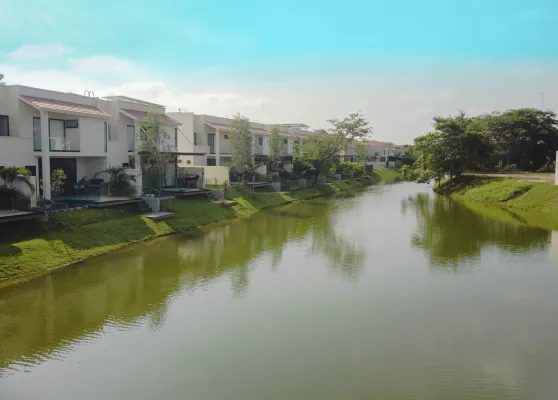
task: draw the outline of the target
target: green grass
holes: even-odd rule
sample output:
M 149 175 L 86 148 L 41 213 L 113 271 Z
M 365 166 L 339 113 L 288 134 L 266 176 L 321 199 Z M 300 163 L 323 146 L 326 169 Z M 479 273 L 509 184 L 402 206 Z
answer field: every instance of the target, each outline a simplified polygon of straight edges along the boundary
M 254 193 L 247 189 L 233 188 L 228 189 L 227 198 L 237 201 L 237 205 L 228 207 L 202 199 L 196 199 L 163 201 L 162 207 L 175 213 L 174 217 L 156 222 L 140 216 L 134 205 L 118 208 L 81 210 L 57 214 L 55 219 L 47 222 L 33 221 L 23 221 L 2 226 L 3 231 L 0 235 L 0 282 L 18 281 L 22 277 L 38 276 L 57 268 L 118 249 L 131 244 L 170 234 L 187 232 L 214 223 L 239 217 L 249 216 L 263 209 L 301 200 L 347 193 L 361 189 L 369 181 L 363 180 L 339 181 L 294 191 L 290 194 L 267 191 L 258 191 Z M 391 170 L 380 170 L 371 176 L 371 182 L 394 182 L 400 174 Z
M 463 202 L 468 207 L 474 209 L 479 207 L 479 203 L 506 208 L 504 212 L 497 212 L 493 206 L 488 212 L 494 215 L 496 219 L 540 227 L 547 229 L 558 229 L 558 186 L 550 183 L 525 182 L 504 178 L 481 178 L 467 175 L 461 182 L 450 185 L 449 182 L 445 182 L 435 191 L 448 195 Z M 487 208 L 483 207 L 482 213 L 486 214 Z

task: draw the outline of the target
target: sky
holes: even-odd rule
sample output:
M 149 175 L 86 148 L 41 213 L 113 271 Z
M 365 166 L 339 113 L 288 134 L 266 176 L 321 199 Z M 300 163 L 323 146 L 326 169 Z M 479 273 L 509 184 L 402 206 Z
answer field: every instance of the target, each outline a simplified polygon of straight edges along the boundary
M 182 108 L 196 113 L 226 116 L 239 112 L 252 120 L 270 123 L 304 122 L 314 128 L 328 128 L 327 120 L 361 111 L 373 128 L 373 139 L 405 144 L 429 131 L 433 116 L 456 114 L 460 109 L 472 115 L 511 108 L 533 107 L 558 110 L 558 0 L 470 0 L 466 2 L 450 0 L 347 0 L 343 1 L 289 0 L 276 1 L 252 0 L 111 1 L 107 0 L 86 1 L 0 0 L 0 72 L 5 75 L 4 82 L 83 94 L 85 90 L 93 90 L 96 96 L 125 95 L 165 105 L 170 112 Z

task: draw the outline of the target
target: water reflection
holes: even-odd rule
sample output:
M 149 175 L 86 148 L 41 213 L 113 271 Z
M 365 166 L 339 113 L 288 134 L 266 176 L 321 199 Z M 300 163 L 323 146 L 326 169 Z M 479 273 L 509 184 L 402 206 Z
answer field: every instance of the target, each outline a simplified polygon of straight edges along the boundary
M 504 222 L 493 215 L 486 215 L 481 212 L 476 212 L 453 200 L 445 197 L 432 195 L 428 193 L 420 193 L 410 197 L 402 202 L 402 209 L 404 213 L 410 208 L 415 210 L 418 222 L 416 231 L 412 237 L 412 244 L 426 251 L 430 257 L 431 265 L 438 268 L 456 268 L 461 265 L 474 263 L 479 259 L 482 249 L 487 246 L 495 245 L 506 251 L 522 253 L 540 249 L 545 249 L 549 242 L 550 233 L 543 229 L 520 225 L 513 215 L 507 215 L 508 220 Z M 509 214 L 506 210 L 499 209 L 500 213 Z
M 180 292 L 198 290 L 218 280 L 229 280 L 233 297 L 241 297 L 248 291 L 251 270 L 261 257 L 270 257 L 272 268 L 276 268 L 281 260 L 285 244 L 307 243 L 313 254 L 322 253 L 328 261 L 331 271 L 355 280 L 362 265 L 363 253 L 352 243 L 335 233 L 335 202 L 317 200 L 271 211 L 248 220 L 241 220 L 207 229 L 202 236 L 165 238 L 66 269 L 26 284 L 0 291 L 0 370 L 16 363 L 32 364 L 38 363 L 60 350 L 68 351 L 72 343 L 91 340 L 104 327 L 129 328 L 146 321 L 151 329 L 158 329 L 165 321 L 169 304 Z

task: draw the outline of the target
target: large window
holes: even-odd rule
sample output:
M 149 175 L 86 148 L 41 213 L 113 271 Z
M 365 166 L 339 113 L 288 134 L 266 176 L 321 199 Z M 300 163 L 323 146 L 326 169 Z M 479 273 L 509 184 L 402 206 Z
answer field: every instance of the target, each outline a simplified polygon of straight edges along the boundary
M 8 116 L 4 115 L 0 115 L 0 136 L 9 136 L 9 120 Z
M 33 117 L 33 135 L 34 151 L 40 151 L 42 150 L 41 133 L 41 119 L 38 117 Z
M 106 153 L 108 150 L 109 129 L 109 127 L 108 122 L 104 122 L 104 152 Z
M 215 134 L 208 134 L 208 142 L 209 150 L 210 154 L 215 154 Z
M 49 146 L 51 151 L 66 151 L 66 143 L 65 122 L 64 120 L 56 119 L 49 119 Z
M 133 152 L 135 149 L 135 126 L 133 125 L 127 125 L 127 138 L 128 148 L 128 152 Z

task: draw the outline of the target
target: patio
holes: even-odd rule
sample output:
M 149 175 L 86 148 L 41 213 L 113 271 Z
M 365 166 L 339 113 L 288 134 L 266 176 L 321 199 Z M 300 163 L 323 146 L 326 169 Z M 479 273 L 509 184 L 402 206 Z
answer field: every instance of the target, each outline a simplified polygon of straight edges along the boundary
M 24 220 L 29 219 L 35 219 L 39 218 L 44 214 L 40 213 L 26 211 L 10 210 L 0 210 L 0 223 Z

